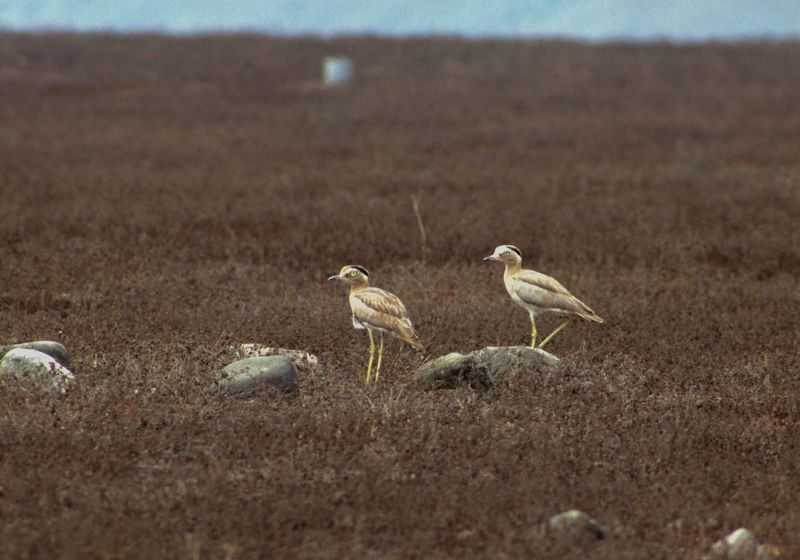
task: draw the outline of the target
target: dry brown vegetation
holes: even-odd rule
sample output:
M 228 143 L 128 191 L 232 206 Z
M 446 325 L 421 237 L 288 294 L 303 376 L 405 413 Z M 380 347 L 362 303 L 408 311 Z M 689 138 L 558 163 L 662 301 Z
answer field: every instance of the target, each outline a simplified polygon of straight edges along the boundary
M 745 525 L 788 558 L 800 558 L 800 323 L 798 317 L 800 182 L 800 43 L 671 46 L 583 45 L 561 42 L 469 42 L 457 40 L 284 39 L 244 36 L 187 38 L 0 34 L 0 343 L 46 338 L 62 340 L 71 350 L 78 388 L 57 402 L 9 387 L 0 389 L 0 558 L 409 558 L 414 557 L 695 558 L 729 531 Z M 368 339 L 351 328 L 344 291 L 323 279 L 349 262 L 369 267 L 375 283 L 402 296 L 431 354 L 528 341 L 528 317 L 505 296 L 499 267 L 479 262 L 500 242 L 521 246 L 528 265 L 555 276 L 610 323 L 569 327 L 550 348 L 569 364 L 559 377 L 516 377 L 482 396 L 466 390 L 424 393 L 409 383 L 418 355 L 392 341 L 380 385 L 362 385 Z M 205 393 L 235 342 L 260 342 L 310 350 L 325 362 L 325 375 L 301 377 L 296 397 L 264 393 L 250 399 L 217 400 Z M 588 549 L 562 548 L 536 529 L 549 516 L 574 506 L 604 522 L 610 537 Z M 358 82 L 344 91 L 323 91 L 316 82 L 322 55 L 342 52 L 357 61 Z M 427 236 L 425 260 L 411 198 L 416 193 Z

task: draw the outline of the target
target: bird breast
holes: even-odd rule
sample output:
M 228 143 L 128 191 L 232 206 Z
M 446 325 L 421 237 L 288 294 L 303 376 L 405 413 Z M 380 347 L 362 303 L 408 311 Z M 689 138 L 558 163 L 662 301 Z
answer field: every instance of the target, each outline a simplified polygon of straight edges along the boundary
M 511 275 L 506 274 L 504 277 L 504 284 L 507 291 L 513 300 L 518 303 L 522 305 L 524 304 L 517 294 L 517 289 L 516 282 Z
M 506 274 L 504 277 L 504 283 L 507 291 L 514 302 L 528 311 L 533 312 L 539 311 L 539 307 L 532 303 L 522 299 L 518 293 L 518 289 L 520 288 L 520 282 L 516 280 L 510 275 Z

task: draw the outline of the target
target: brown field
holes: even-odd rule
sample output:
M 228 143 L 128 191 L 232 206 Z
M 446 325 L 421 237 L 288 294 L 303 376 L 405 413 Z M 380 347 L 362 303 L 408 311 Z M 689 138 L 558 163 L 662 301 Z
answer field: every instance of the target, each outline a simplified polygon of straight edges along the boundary
M 266 38 L 0 34 L 0 343 L 60 339 L 71 350 L 78 387 L 57 401 L 9 386 L 0 387 L 0 558 L 698 558 L 717 539 L 743 525 L 785 559 L 800 558 L 800 77 L 800 43 L 590 46 L 563 42 Z M 571 326 L 549 348 L 568 363 L 558 377 L 519 376 L 480 396 L 465 389 L 427 393 L 409 381 L 421 357 L 394 340 L 389 344 L 380 385 L 362 385 L 368 337 L 351 328 L 345 291 L 323 280 L 345 263 L 369 267 L 374 282 L 403 298 L 431 354 L 528 342 L 528 318 L 504 293 L 499 264 L 479 262 L 500 242 L 519 245 L 529 266 L 556 276 L 609 322 Z M 324 376 L 301 375 L 297 396 L 263 392 L 250 399 L 215 399 L 206 392 L 237 342 L 259 342 L 312 351 L 325 363 Z M 561 546 L 537 530 L 552 514 L 580 508 L 605 524 L 609 538 L 586 548 Z M 342 91 L 323 91 L 317 83 L 321 56 L 344 52 L 357 62 L 358 81 Z M 428 247 L 422 246 L 410 197 L 419 194 Z

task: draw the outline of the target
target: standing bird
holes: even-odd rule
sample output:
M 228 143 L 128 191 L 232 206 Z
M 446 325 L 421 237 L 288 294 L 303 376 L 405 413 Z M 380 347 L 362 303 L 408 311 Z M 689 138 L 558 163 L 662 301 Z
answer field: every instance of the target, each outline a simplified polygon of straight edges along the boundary
M 574 296 L 560 283 L 550 276 L 532 270 L 522 269 L 521 251 L 513 245 L 499 245 L 492 254 L 482 261 L 499 261 L 505 264 L 504 284 L 513 301 L 528 311 L 531 319 L 531 348 L 536 346 L 537 331 L 535 321 L 536 315 L 552 314 L 568 318 L 542 341 L 538 348 L 543 348 L 550 340 L 570 323 L 574 317 L 578 317 L 598 323 L 606 322 L 585 304 Z
M 381 289 L 369 286 L 369 273 L 364 267 L 356 265 L 347 265 L 342 268 L 338 274 L 329 277 L 328 281 L 340 281 L 350 286 L 349 301 L 352 312 L 352 320 L 354 328 L 367 330 L 370 340 L 370 354 L 366 378 L 366 383 L 370 382 L 375 347 L 373 331 L 380 332 L 380 344 L 374 381 L 378 382 L 382 358 L 384 333 L 388 333 L 407 343 L 419 351 L 425 351 L 409 318 L 407 310 L 401 300 L 393 294 Z

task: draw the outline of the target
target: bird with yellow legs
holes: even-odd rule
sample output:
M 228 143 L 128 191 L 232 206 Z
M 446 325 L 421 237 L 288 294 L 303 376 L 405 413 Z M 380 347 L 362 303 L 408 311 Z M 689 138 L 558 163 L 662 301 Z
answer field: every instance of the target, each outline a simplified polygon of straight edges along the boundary
M 364 267 L 356 265 L 346 265 L 338 273 L 329 277 L 328 281 L 339 281 L 349 286 L 349 301 L 351 309 L 353 328 L 366 330 L 370 340 L 370 353 L 365 382 L 370 382 L 375 351 L 374 333 L 379 333 L 380 339 L 375 376 L 375 383 L 379 379 L 384 343 L 384 333 L 389 334 L 407 343 L 419 351 L 425 351 L 410 320 L 405 306 L 397 296 L 384 290 L 369 285 L 369 273 Z
M 507 291 L 514 302 L 528 311 L 531 322 L 531 347 L 536 347 L 537 331 L 535 319 L 539 315 L 551 314 L 567 318 L 557 327 L 539 344 L 538 348 L 542 348 L 548 343 L 575 318 L 579 318 L 598 323 L 606 322 L 590 308 L 574 296 L 559 282 L 553 278 L 539 272 L 522 268 L 522 260 L 521 251 L 513 245 L 499 245 L 492 254 L 482 260 L 487 261 L 499 261 L 505 265 L 504 282 Z

